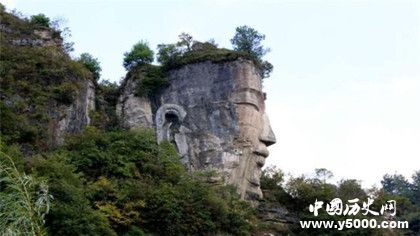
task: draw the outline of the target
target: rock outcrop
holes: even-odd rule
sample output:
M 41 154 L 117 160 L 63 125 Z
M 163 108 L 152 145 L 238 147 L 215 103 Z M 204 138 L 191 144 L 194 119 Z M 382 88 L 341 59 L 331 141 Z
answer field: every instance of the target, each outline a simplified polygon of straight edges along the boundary
M 80 87 L 77 91 L 74 101 L 70 104 L 66 105 L 58 105 L 56 109 L 50 109 L 50 115 L 53 119 L 54 125 L 52 131 L 53 133 L 52 138 L 52 142 L 53 146 L 61 145 L 64 141 L 65 135 L 70 134 L 80 133 L 86 126 L 90 124 L 91 120 L 89 113 L 95 110 L 95 87 L 92 81 L 88 80 L 83 80 L 79 82 Z
M 118 100 L 116 108 L 116 114 L 120 117 L 121 121 L 123 127 L 130 129 L 143 127 L 144 128 L 153 128 L 153 116 L 152 112 L 151 103 L 147 97 L 143 97 L 135 96 L 135 92 L 137 85 L 139 81 L 132 77 L 130 77 L 124 82 L 122 93 Z
M 252 60 L 239 58 L 235 60 L 216 62 L 210 60 L 188 64 L 168 71 L 169 85 L 151 97 L 136 97 L 133 91 L 139 81 L 127 79 L 123 87 L 117 110 L 124 126 L 128 128 L 155 127 L 159 142 L 166 140 L 174 144 L 177 149 L 182 161 L 189 170 L 215 170 L 225 182 L 235 185 L 243 198 L 253 200 L 261 198 L 260 181 L 261 169 L 268 154 L 267 146 L 275 143 L 275 138 L 266 115 L 264 103 L 265 95 L 262 91 L 262 79 L 259 71 Z M 149 122 L 152 117 L 154 122 Z
M 62 38 L 59 32 L 49 27 L 40 26 L 6 12 L 2 9 L 0 13 L 0 49 L 1 53 L 0 60 L 1 65 L 0 82 L 0 97 L 1 133 L 7 142 L 21 144 L 23 151 L 28 155 L 57 146 L 63 143 L 66 134 L 80 133 L 92 121 L 88 113 L 95 110 L 95 86 L 90 72 L 79 63 L 71 59 L 65 51 Z

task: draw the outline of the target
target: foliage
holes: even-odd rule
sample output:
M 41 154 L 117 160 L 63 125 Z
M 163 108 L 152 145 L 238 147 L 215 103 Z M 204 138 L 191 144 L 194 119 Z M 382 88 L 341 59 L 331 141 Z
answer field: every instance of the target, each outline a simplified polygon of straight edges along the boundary
M 60 103 L 64 104 L 69 105 L 73 103 L 77 95 L 77 91 L 79 87 L 75 84 L 71 83 L 62 83 L 62 84 L 52 87 L 52 93 L 54 98 Z
M 46 216 L 46 224 L 49 235 L 84 235 L 87 231 L 91 235 L 115 235 L 115 233 L 110 227 L 104 214 L 92 208 L 87 196 L 91 191 L 88 186 L 84 185 L 85 181 L 81 174 L 77 173 L 75 168 L 67 162 L 64 154 L 51 154 L 45 157 L 38 156 L 31 162 L 31 170 L 40 178 L 45 178 L 50 188 L 50 190 L 54 198 L 50 213 Z
M 145 41 L 139 41 L 139 42 L 135 44 L 132 48 L 130 52 L 125 52 L 124 57 L 123 66 L 127 69 L 125 70 L 130 70 L 136 66 L 139 65 L 144 65 L 153 62 L 154 57 L 154 53 L 149 47 L 147 42 Z
M 45 27 L 50 27 L 50 19 L 48 17 L 41 13 L 42 14 L 39 14 L 31 16 L 30 22 L 33 24 Z
M 203 42 L 194 41 L 191 35 L 183 33 L 179 36 L 179 41 L 173 44 L 159 44 L 158 46 L 157 61 L 162 64 L 162 69 L 166 71 L 167 70 L 178 68 L 184 65 L 189 64 L 207 61 L 211 61 L 215 63 L 237 60 L 237 59 L 242 58 L 252 61 L 261 72 L 261 77 L 268 77 L 274 67 L 268 61 L 263 61 L 246 51 L 236 50 L 232 50 L 221 48 L 217 48 L 217 44 L 212 40 L 202 43 Z
M 5 12 L 0 12 L 3 26 L 14 30 L 2 32 L 0 39 L 0 90 L 2 97 L 0 104 L 0 132 L 5 142 L 10 145 L 19 143 L 24 147 L 24 153 L 36 152 L 49 149 L 52 143 L 51 137 L 53 120 L 50 111 L 57 111 L 62 106 L 67 106 L 74 101 L 81 82 L 86 79 L 92 79 L 91 73 L 80 63 L 71 59 L 59 45 L 37 47 L 17 46 L 10 44 L 10 40 L 26 38 L 35 41 L 39 37 L 33 33 L 35 26 L 26 20 Z
M 337 190 L 337 197 L 341 198 L 344 202 L 350 199 L 358 198 L 363 199 L 367 199 L 367 195 L 363 189 L 360 183 L 361 182 L 354 179 L 345 179 L 347 180 L 342 180 L 338 183 Z
M 169 82 L 166 76 L 161 67 L 157 66 L 149 65 L 145 65 L 140 69 L 142 76 L 137 84 L 137 87 L 135 93 L 136 96 L 150 96 L 156 93 L 161 89 L 169 85 Z
M 104 132 L 89 126 L 84 133 L 70 137 L 62 148 L 52 153 L 36 157 L 30 164 L 30 168 L 34 174 L 46 180 L 55 199 L 45 222 L 50 235 L 79 235 L 89 231 L 91 235 L 130 235 L 151 233 L 161 235 L 201 235 L 216 234 L 249 235 L 252 229 L 252 224 L 255 220 L 252 208 L 245 202 L 241 201 L 233 188 L 225 186 L 215 186 L 205 182 L 197 175 L 189 175 L 180 162 L 175 149 L 170 143 L 164 142 L 158 145 L 153 130 L 119 131 Z
M 169 65 L 173 63 L 179 59 L 182 55 L 183 54 L 181 50 L 174 44 L 159 44 L 158 47 L 157 61 L 163 65 Z
M 93 79 L 96 81 L 98 81 L 100 77 L 100 73 L 102 69 L 101 70 L 100 64 L 97 58 L 95 58 L 91 55 L 88 53 L 83 53 L 80 55 L 79 62 L 81 62 L 93 75 Z
M 8 153 L 16 154 L 16 149 L 10 148 L 0 141 L 0 228 L 0 235 L 46 235 L 44 227 L 44 217 L 49 211 L 52 197 L 49 193 L 48 185 L 39 181 L 31 176 L 19 171 L 13 159 Z
M 103 80 L 98 84 L 96 85 L 95 96 L 96 99 L 95 104 L 95 111 L 90 111 L 89 116 L 90 114 L 91 120 L 91 125 L 103 130 L 112 130 L 118 128 L 119 123 L 115 108 L 118 100 L 119 94 L 119 86 L 115 82 L 111 83 L 111 82 L 107 80 Z
M 236 32 L 234 36 L 231 40 L 231 42 L 235 51 L 244 52 L 248 54 L 257 61 L 259 62 L 262 77 L 265 78 L 269 77 L 270 73 L 272 72 L 273 68 L 272 64 L 262 59 L 264 55 L 268 53 L 271 49 L 263 47 L 262 42 L 265 38 L 265 35 L 260 33 L 256 30 L 251 27 L 244 25 L 245 26 L 240 26 L 236 28 Z
M 234 235 L 249 235 L 251 230 L 251 226 L 248 221 L 253 219 L 253 210 L 244 202 L 238 200 L 238 196 L 233 189 L 219 188 L 220 193 L 211 185 L 192 179 L 185 179 L 177 185 L 164 184 L 151 191 L 150 195 L 147 199 L 144 210 L 146 218 L 146 226 L 159 235 L 208 235 L 222 232 Z M 223 199 L 217 194 L 224 194 Z
M 193 51 L 192 50 L 192 48 L 195 41 L 194 41 L 192 36 L 186 33 L 182 33 L 178 36 L 179 40 L 179 41 L 174 44 L 159 44 L 158 46 L 158 50 L 157 61 L 163 65 L 164 66 L 168 66 L 174 63 L 180 59 L 187 52 Z
M 325 168 L 316 168 L 315 171 L 316 177 L 317 179 L 321 179 L 324 184 L 325 184 L 327 180 L 333 177 L 333 173 Z
M 361 186 L 359 181 L 352 179 L 341 180 L 336 185 L 328 183 L 327 180 L 334 175 L 332 172 L 324 168 L 316 169 L 314 178 L 310 178 L 306 176 L 290 177 L 285 182 L 283 171 L 274 167 L 268 167 L 263 172 L 261 179 L 261 185 L 264 195 L 264 205 L 273 205 L 279 207 L 278 204 L 291 212 L 295 213 L 298 220 L 347 220 L 349 216 L 328 215 L 325 210 L 320 211 L 318 216 L 315 217 L 308 209 L 309 205 L 314 204 L 315 200 L 324 201 L 324 206 L 333 199 L 338 197 L 345 203 L 350 199 L 356 198 L 366 202 L 368 195 L 374 198 L 374 202 L 370 209 L 379 210 L 384 203 L 391 199 L 396 200 L 397 204 L 397 212 L 396 217 L 392 220 L 406 220 L 409 222 L 410 230 L 400 229 L 396 233 L 410 235 L 418 235 L 420 226 L 419 208 L 409 197 L 415 195 L 415 177 L 412 183 L 408 182 L 405 178 L 399 175 L 384 175 L 383 188 L 367 192 Z M 389 235 L 391 232 L 384 229 L 358 229 L 354 228 L 340 231 L 340 235 Z M 337 235 L 337 231 L 333 231 L 326 229 L 312 229 L 309 231 L 302 228 L 297 224 L 289 229 L 293 234 L 302 235 Z M 358 214 L 352 218 L 365 219 L 375 218 L 379 222 L 385 220 L 382 216 L 365 216 Z M 262 226 L 264 230 L 268 229 L 272 231 L 284 233 L 284 232 L 267 223 Z
M 261 46 L 261 42 L 265 39 L 265 35 L 261 34 L 254 29 L 248 26 L 244 25 L 245 26 L 240 26 L 236 28 L 236 32 L 234 36 L 231 40 L 231 42 L 235 51 L 240 51 L 248 53 L 253 57 L 259 60 L 261 60 L 264 55 L 270 50 Z
M 210 61 L 216 63 L 236 60 L 240 58 L 244 58 L 252 61 L 257 62 L 246 53 L 233 51 L 232 50 L 224 49 L 210 48 L 203 50 L 193 50 L 188 52 L 182 53 L 176 50 L 174 45 L 159 45 L 160 47 L 158 61 L 162 63 L 164 70 L 178 68 L 184 65 L 201 62 Z M 169 50 L 170 54 L 166 55 L 162 53 L 162 51 L 165 52 Z
M 187 52 L 188 51 L 191 51 L 193 43 L 193 38 L 190 34 L 183 32 L 178 36 L 179 38 L 179 43 L 178 41 L 177 46 L 182 47 L 186 47 Z
M 268 166 L 263 170 L 260 181 L 262 187 L 268 189 L 274 189 L 282 185 L 283 184 L 285 175 L 281 170 L 274 166 Z
M 412 176 L 413 181 L 412 182 L 411 186 L 412 194 L 409 196 L 411 196 L 411 200 L 417 205 L 420 206 L 420 170 L 417 170 Z
M 408 196 L 409 194 L 410 188 L 410 184 L 406 178 L 402 175 L 398 174 L 391 175 L 388 174 L 384 175 L 382 180 L 381 183 L 385 191 L 391 194 L 395 195 L 399 195 Z

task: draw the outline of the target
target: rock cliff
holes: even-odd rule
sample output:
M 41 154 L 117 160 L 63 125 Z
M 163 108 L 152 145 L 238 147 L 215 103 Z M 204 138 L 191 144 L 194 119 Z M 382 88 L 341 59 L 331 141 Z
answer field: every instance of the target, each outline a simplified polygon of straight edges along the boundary
M 95 87 L 92 81 L 88 80 L 79 81 L 79 88 L 76 93 L 75 98 L 73 102 L 67 105 L 55 106 L 57 107 L 49 109 L 50 115 L 54 123 L 52 131 L 53 133 L 53 137 L 52 141 L 54 146 L 60 145 L 64 142 L 64 138 L 66 134 L 71 134 L 80 133 L 86 126 L 90 124 L 91 120 L 89 113 L 95 110 Z
M 130 71 L 121 86 L 121 91 L 115 110 L 124 128 L 155 128 L 158 143 L 166 140 L 175 145 L 182 162 L 190 171 L 203 170 L 215 171 L 218 176 L 211 181 L 221 181 L 235 185 L 243 198 L 253 200 L 261 198 L 260 181 L 261 169 L 268 154 L 267 146 L 275 143 L 275 137 L 271 129 L 265 110 L 261 71 L 253 60 L 240 53 L 225 49 L 196 47 L 190 55 L 193 60 L 183 57 L 170 68 L 165 68 L 165 85 L 151 92 L 150 88 L 142 88 L 148 83 L 141 83 L 149 76 L 147 70 L 136 70 Z M 62 39 L 60 33 L 51 28 L 34 24 L 2 11 L 1 33 L 2 65 L 1 84 L 2 134 L 11 142 L 27 144 L 27 152 L 45 149 L 62 144 L 66 135 L 80 132 L 91 123 L 90 112 L 95 110 L 95 87 L 92 81 L 92 75 L 80 64 L 73 60 L 64 52 Z M 8 126 L 8 121 L 20 120 L 19 127 Z M 149 65 L 148 70 L 160 71 L 159 67 Z
M 66 134 L 77 133 L 90 123 L 89 112 L 95 110 L 95 87 L 90 73 L 80 64 L 70 58 L 63 48 L 63 41 L 59 32 L 51 28 L 37 25 L 1 10 L 0 34 L 1 60 L 0 83 L 1 133 L 4 141 L 8 143 L 20 143 L 25 153 L 29 154 L 54 147 L 63 143 Z
M 235 185 L 243 198 L 252 200 L 259 199 L 262 195 L 259 181 L 262 167 L 268 154 L 267 146 L 275 143 L 275 137 L 270 127 L 265 111 L 264 103 L 265 95 L 262 91 L 262 79 L 258 69 L 251 60 L 239 58 L 232 60 L 215 62 L 211 60 L 188 64 L 170 70 L 166 73 L 170 84 L 150 97 L 137 97 L 133 91 L 139 86 L 142 76 L 137 80 L 128 77 L 123 86 L 117 109 L 123 124 L 126 128 L 154 127 L 157 133 L 158 141 L 167 140 L 173 143 L 176 147 L 183 163 L 190 170 L 213 170 L 219 173 L 220 180 Z

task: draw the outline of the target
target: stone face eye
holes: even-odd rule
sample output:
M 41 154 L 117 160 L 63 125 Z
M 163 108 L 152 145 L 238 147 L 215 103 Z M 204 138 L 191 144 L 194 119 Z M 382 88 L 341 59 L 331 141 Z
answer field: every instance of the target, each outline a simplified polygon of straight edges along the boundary
M 165 116 L 166 121 L 168 122 L 175 123 L 179 123 L 179 119 L 177 115 L 172 113 L 166 113 Z

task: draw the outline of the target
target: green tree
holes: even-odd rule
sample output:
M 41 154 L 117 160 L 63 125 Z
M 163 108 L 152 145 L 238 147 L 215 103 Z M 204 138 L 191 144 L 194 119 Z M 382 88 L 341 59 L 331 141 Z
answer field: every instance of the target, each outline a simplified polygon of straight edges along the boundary
M 135 44 L 132 48 L 130 52 L 126 52 L 124 55 L 123 67 L 124 66 L 126 70 L 130 70 L 136 66 L 139 65 L 149 64 L 149 63 L 153 62 L 154 58 L 154 52 L 150 49 L 148 44 L 147 42 L 142 40 Z
M 249 53 L 252 56 L 259 60 L 262 60 L 262 57 L 270 50 L 264 47 L 261 43 L 265 39 L 265 35 L 260 33 L 254 29 L 248 26 L 244 25 L 245 26 L 240 26 L 236 28 L 236 32 L 234 36 L 231 40 L 231 42 L 235 51 L 241 51 Z
M 182 51 L 174 44 L 159 44 L 157 48 L 158 48 L 157 61 L 163 65 L 169 65 L 173 62 L 178 59 L 182 56 Z
M 178 36 L 179 40 L 177 44 L 178 46 L 185 47 L 187 51 L 191 51 L 191 48 L 193 44 L 193 38 L 190 34 L 183 32 Z
M 116 235 L 109 225 L 105 215 L 97 210 L 93 209 L 88 197 L 91 193 L 91 189 L 83 183 L 87 181 L 76 171 L 75 167 L 67 162 L 66 153 L 43 155 L 34 157 L 31 164 L 31 168 L 37 177 L 46 179 L 51 192 L 54 197 L 50 213 L 46 217 L 46 226 L 50 235 L 84 235 L 88 232 L 91 235 L 95 235 L 100 236 L 105 235 L 109 236 Z
M 265 78 L 269 77 L 271 72 L 272 72 L 273 68 L 272 64 L 262 59 L 264 55 L 270 51 L 270 49 L 266 48 L 262 45 L 262 41 L 265 39 L 265 35 L 260 33 L 256 30 L 251 27 L 244 25 L 245 26 L 240 26 L 236 28 L 236 32 L 234 36 L 231 40 L 231 42 L 235 51 L 245 52 L 252 56 L 256 60 L 259 62 L 261 73 L 261 77 Z
M 420 170 L 417 170 L 412 176 L 413 181 L 411 190 L 412 189 L 411 199 L 419 208 L 420 206 Z M 420 220 L 418 224 L 420 225 Z
M 100 66 L 100 64 L 97 58 L 95 58 L 91 55 L 88 53 L 83 53 L 80 55 L 79 62 L 80 62 L 91 72 L 95 81 L 98 81 L 100 77 L 100 73 L 102 70 Z
M 321 180 L 322 180 L 323 183 L 326 184 L 326 181 L 331 178 L 333 177 L 333 173 L 327 169 L 325 168 L 316 168 L 315 171 L 316 177 Z
M 46 16 L 43 14 L 39 14 L 31 16 L 30 22 L 33 24 L 46 27 L 50 27 L 50 19 Z
M 381 181 L 384 190 L 389 193 L 395 195 L 399 195 L 408 197 L 410 194 L 410 184 L 406 178 L 402 175 L 400 174 L 396 174 L 392 175 L 386 174 Z
M 261 182 L 261 186 L 264 186 L 265 189 L 274 189 L 282 185 L 284 180 L 284 175 L 283 171 L 274 166 L 269 166 L 263 170 L 262 173 L 260 181 Z
M 360 182 L 360 181 L 353 179 L 348 179 L 344 180 L 341 180 L 338 184 L 337 192 L 337 196 L 343 200 L 344 201 L 348 201 L 346 200 L 357 198 L 362 199 L 366 199 L 367 196 L 365 192 L 362 188 Z

